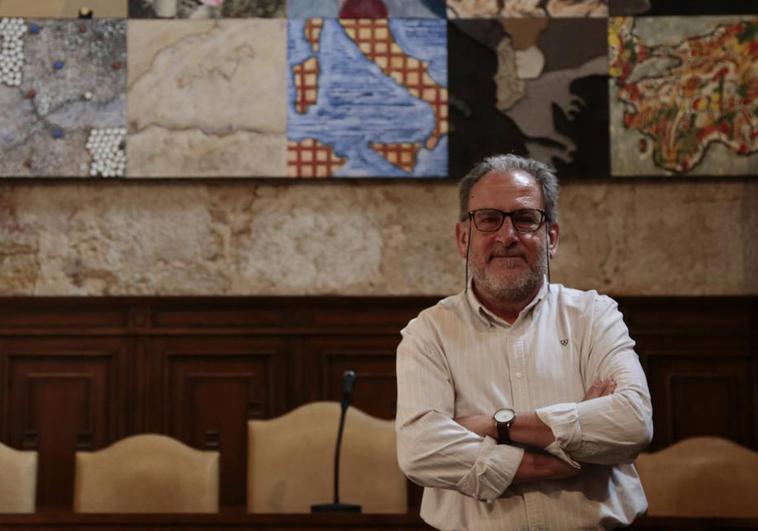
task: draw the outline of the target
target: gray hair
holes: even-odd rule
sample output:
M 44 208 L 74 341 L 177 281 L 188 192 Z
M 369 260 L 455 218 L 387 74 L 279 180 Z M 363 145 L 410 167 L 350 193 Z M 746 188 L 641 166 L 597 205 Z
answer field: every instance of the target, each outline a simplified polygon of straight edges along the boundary
M 490 156 L 476 164 L 470 172 L 461 179 L 458 186 L 459 190 L 460 210 L 459 217 L 462 222 L 468 218 L 470 193 L 472 189 L 479 180 L 487 174 L 493 171 L 505 173 L 515 170 L 521 170 L 531 175 L 541 187 L 545 210 L 548 223 L 555 223 L 558 218 L 558 208 L 559 184 L 553 168 L 541 162 L 511 154 Z

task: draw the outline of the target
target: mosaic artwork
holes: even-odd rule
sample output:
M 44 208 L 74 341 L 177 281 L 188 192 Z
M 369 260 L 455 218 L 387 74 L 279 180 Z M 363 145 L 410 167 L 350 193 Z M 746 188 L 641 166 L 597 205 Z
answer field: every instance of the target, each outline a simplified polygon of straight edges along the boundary
M 127 172 L 130 177 L 282 177 L 286 175 L 286 21 L 282 19 L 191 20 L 131 20 L 129 24 L 129 59 Z
M 0 17 L 22 17 L 77 18 L 82 15 L 91 18 L 123 18 L 127 16 L 127 0 L 0 0 Z
M 608 17 L 608 11 L 607 0 L 447 0 L 447 18 L 494 18 L 517 17 Z
M 755 2 L 748 0 L 689 0 L 685 1 L 679 0 L 609 0 L 609 16 L 683 16 L 741 14 L 753 14 L 758 12 Z
M 293 18 L 318 18 L 322 17 L 335 18 L 429 18 L 445 18 L 445 0 L 288 0 L 288 17 Z
M 449 30 L 450 75 L 451 125 L 451 175 L 464 175 L 477 160 L 492 153 L 514 152 L 551 163 L 561 175 L 579 177 L 608 176 L 607 30 L 604 19 L 580 19 L 514 18 L 493 20 L 462 20 L 451 22 Z M 568 50 L 564 43 L 574 35 L 584 36 Z
M 317 0 L 0 0 L 0 177 L 259 178 L 460 178 L 480 159 L 494 153 L 511 152 L 548 162 L 566 179 L 650 176 L 758 175 L 758 17 L 750 0 Z
M 655 175 L 688 174 L 722 175 L 755 174 L 758 170 L 758 30 L 758 17 L 700 17 L 687 19 L 666 17 L 650 18 L 615 17 L 609 23 L 612 156 L 612 175 Z
M 98 176 L 114 177 L 125 174 L 124 141 L 126 121 L 126 21 L 114 19 L 71 20 L 4 18 L 0 24 L 0 175 L 12 177 L 55 176 L 71 177 Z
M 447 176 L 447 77 L 446 22 L 432 19 L 363 19 L 351 20 L 319 19 L 291 20 L 288 33 L 288 175 L 295 177 L 362 177 Z
M 129 17 L 134 18 L 179 18 L 202 19 L 225 18 L 246 18 L 255 17 L 259 18 L 286 17 L 286 0 L 129 0 Z

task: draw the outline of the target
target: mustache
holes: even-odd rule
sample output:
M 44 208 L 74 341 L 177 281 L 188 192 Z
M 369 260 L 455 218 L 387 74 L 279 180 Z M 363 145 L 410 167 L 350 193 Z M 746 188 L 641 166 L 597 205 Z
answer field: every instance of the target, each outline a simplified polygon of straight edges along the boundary
M 514 258 L 514 257 L 526 259 L 525 255 L 520 249 L 516 248 L 512 248 L 510 249 L 502 245 L 498 245 L 493 248 L 488 257 L 488 261 L 494 258 L 506 257 L 510 258 Z

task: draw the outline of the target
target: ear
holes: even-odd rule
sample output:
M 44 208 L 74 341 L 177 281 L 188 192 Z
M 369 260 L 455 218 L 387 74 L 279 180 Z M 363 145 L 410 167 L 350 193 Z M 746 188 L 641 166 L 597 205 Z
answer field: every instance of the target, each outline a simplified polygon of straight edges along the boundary
M 559 225 L 557 222 L 551 224 L 548 229 L 549 241 L 549 255 L 553 259 L 557 252 L 559 237 Z
M 468 232 L 468 220 L 466 221 L 461 221 L 457 222 L 455 227 L 456 237 L 456 242 L 459 254 L 462 258 L 466 258 L 466 253 L 469 233 Z

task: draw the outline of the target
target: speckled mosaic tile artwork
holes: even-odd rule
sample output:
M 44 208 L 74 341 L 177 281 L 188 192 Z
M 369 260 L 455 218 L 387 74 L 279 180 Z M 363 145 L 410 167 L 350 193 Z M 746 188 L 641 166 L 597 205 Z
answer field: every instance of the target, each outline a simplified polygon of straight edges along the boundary
M 0 65 L 0 110 L 4 118 L 0 124 L 0 175 L 7 177 L 37 177 L 44 176 L 79 177 L 99 175 L 109 177 L 123 175 L 125 170 L 124 141 L 126 118 L 126 21 L 117 19 L 71 20 L 5 18 L 0 21 Z

